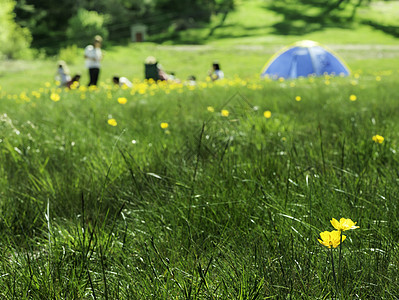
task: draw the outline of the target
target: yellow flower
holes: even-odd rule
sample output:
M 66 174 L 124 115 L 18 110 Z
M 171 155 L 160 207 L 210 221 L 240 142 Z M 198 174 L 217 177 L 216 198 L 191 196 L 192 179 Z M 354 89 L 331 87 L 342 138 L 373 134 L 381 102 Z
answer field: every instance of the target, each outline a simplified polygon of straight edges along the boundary
M 51 93 L 50 98 L 52 101 L 56 102 L 60 100 L 60 95 L 56 93 Z
M 319 238 L 318 240 L 321 244 L 329 248 L 334 247 L 332 248 L 337 248 L 338 246 L 341 242 L 341 232 L 337 230 L 338 231 L 334 231 L 328 232 L 330 231 L 325 231 L 320 233 L 321 241 Z M 342 235 L 342 240 L 343 242 L 346 238 L 346 236 L 344 235 Z
M 356 101 L 357 100 L 357 96 L 352 94 L 351 96 L 350 94 L 349 100 L 352 101 Z
M 160 125 L 161 128 L 164 129 L 168 128 L 169 126 L 169 124 L 165 122 L 162 122 Z
M 70 89 L 72 90 L 76 90 L 79 86 L 79 82 L 77 81 L 75 81 L 71 84 Z
M 124 97 L 119 97 L 118 99 L 118 103 L 122 104 L 126 104 L 127 103 L 127 99 Z
M 379 143 L 382 144 L 384 140 L 384 137 L 380 135 L 376 135 L 372 137 L 372 139 L 375 143 Z
M 229 115 L 229 111 L 227 110 L 223 110 L 222 109 L 221 114 L 223 117 L 228 117 Z
M 115 119 L 113 118 L 109 119 L 108 120 L 108 124 L 112 126 L 117 126 L 117 123 Z
M 296 95 L 295 100 L 299 102 L 300 101 L 302 100 L 301 96 L 297 96 Z
M 381 76 L 376 76 L 376 80 L 377 82 L 381 81 Z
M 334 218 L 333 217 L 331 221 L 330 221 L 333 227 L 339 231 L 345 231 L 347 230 L 359 228 L 359 226 L 355 226 L 357 222 L 354 222 L 350 219 L 341 218 L 339 222 Z
M 264 112 L 264 117 L 266 118 L 270 118 L 271 116 L 271 112 L 268 110 Z
M 209 112 L 214 112 L 214 107 L 210 106 L 208 106 L 207 109 Z

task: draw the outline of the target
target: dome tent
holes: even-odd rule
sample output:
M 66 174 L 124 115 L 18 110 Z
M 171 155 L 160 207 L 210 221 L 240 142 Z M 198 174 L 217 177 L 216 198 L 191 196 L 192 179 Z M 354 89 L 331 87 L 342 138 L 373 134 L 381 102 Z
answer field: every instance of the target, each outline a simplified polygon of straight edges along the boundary
M 339 75 L 346 76 L 350 74 L 350 71 L 346 64 L 333 53 L 318 43 L 313 41 L 304 40 L 284 48 L 275 54 L 266 64 L 262 71 L 261 78 L 268 77 L 275 79 L 281 78 L 281 77 L 286 79 L 312 75 L 318 76 L 326 74 Z

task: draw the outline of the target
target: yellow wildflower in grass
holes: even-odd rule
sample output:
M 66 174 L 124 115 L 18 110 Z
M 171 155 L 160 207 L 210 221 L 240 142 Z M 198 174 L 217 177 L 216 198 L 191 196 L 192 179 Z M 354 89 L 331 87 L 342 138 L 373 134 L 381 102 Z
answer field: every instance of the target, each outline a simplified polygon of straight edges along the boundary
M 302 100 L 301 96 L 297 96 L 296 95 L 295 100 L 299 102 L 300 101 Z
M 341 218 L 340 221 L 339 221 L 334 218 L 330 221 L 333 227 L 339 231 L 345 231 L 347 230 L 359 228 L 359 226 L 355 226 L 357 222 L 354 222 L 350 219 Z
M 117 99 L 118 103 L 122 104 L 126 104 L 127 103 L 127 99 L 124 97 L 120 97 Z
M 107 121 L 109 125 L 113 126 L 113 127 L 117 126 L 117 123 L 115 119 L 113 118 L 109 119 L 107 120 L 109 121 Z
M 226 117 L 230 116 L 229 115 L 229 111 L 224 109 L 221 111 L 221 116 Z
M 376 143 L 382 144 L 384 140 L 384 137 L 380 135 L 376 134 L 378 135 L 374 135 L 372 138 L 372 140 Z
M 357 96 L 353 94 L 351 96 L 350 94 L 349 100 L 352 101 L 356 101 L 357 100 Z
M 45 82 L 45 85 L 48 89 L 51 85 L 51 83 L 49 82 Z
M 78 81 L 74 81 L 70 86 L 71 91 L 72 90 L 76 90 L 79 86 L 79 82 Z
M 329 248 L 334 247 L 332 248 L 337 248 L 341 242 L 342 240 L 343 242 L 346 238 L 345 234 L 344 236 L 343 234 L 341 238 L 341 232 L 337 230 L 338 231 L 330 231 L 332 232 L 326 231 L 322 232 L 321 231 L 320 236 L 322 238 L 317 240 L 323 245 Z
M 214 112 L 214 107 L 210 106 L 208 106 L 207 109 L 209 112 Z
M 381 76 L 376 76 L 376 80 L 377 82 L 381 81 Z
M 60 100 L 60 95 L 56 93 L 51 93 L 50 98 L 52 101 L 56 102 Z
M 162 122 L 160 125 L 161 128 L 163 129 L 167 129 L 169 126 L 169 124 L 165 122 Z
M 264 117 L 268 119 L 269 118 L 271 117 L 271 112 L 268 110 L 264 112 Z

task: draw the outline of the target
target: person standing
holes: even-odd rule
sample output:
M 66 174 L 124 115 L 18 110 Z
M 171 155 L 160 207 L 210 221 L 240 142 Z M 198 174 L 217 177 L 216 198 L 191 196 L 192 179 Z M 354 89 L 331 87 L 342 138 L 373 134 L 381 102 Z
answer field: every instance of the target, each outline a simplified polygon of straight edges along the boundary
M 101 64 L 101 61 L 103 57 L 101 49 L 102 43 L 102 37 L 98 35 L 96 35 L 94 39 L 94 41 L 93 45 L 88 45 L 85 49 L 84 54 L 86 66 L 88 68 L 89 72 L 90 80 L 88 84 L 88 86 L 92 86 L 92 85 L 96 86 L 99 76 Z

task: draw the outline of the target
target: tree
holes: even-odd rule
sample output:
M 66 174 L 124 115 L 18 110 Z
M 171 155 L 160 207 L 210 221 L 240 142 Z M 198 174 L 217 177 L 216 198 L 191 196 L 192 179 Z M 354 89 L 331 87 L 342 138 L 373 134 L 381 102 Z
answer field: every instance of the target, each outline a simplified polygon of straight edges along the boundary
M 95 35 L 99 35 L 106 39 L 108 38 L 108 31 L 105 26 L 107 20 L 107 16 L 99 14 L 95 11 L 88 11 L 84 9 L 79 9 L 76 15 L 69 19 L 66 34 L 69 42 L 77 45 L 82 47 L 92 40 Z
M 28 51 L 31 41 L 31 36 L 29 30 L 18 25 L 15 21 L 15 15 L 13 11 L 15 6 L 15 1 L 9 0 L 0 0 L 0 53 L 8 58 L 18 58 L 24 55 Z

